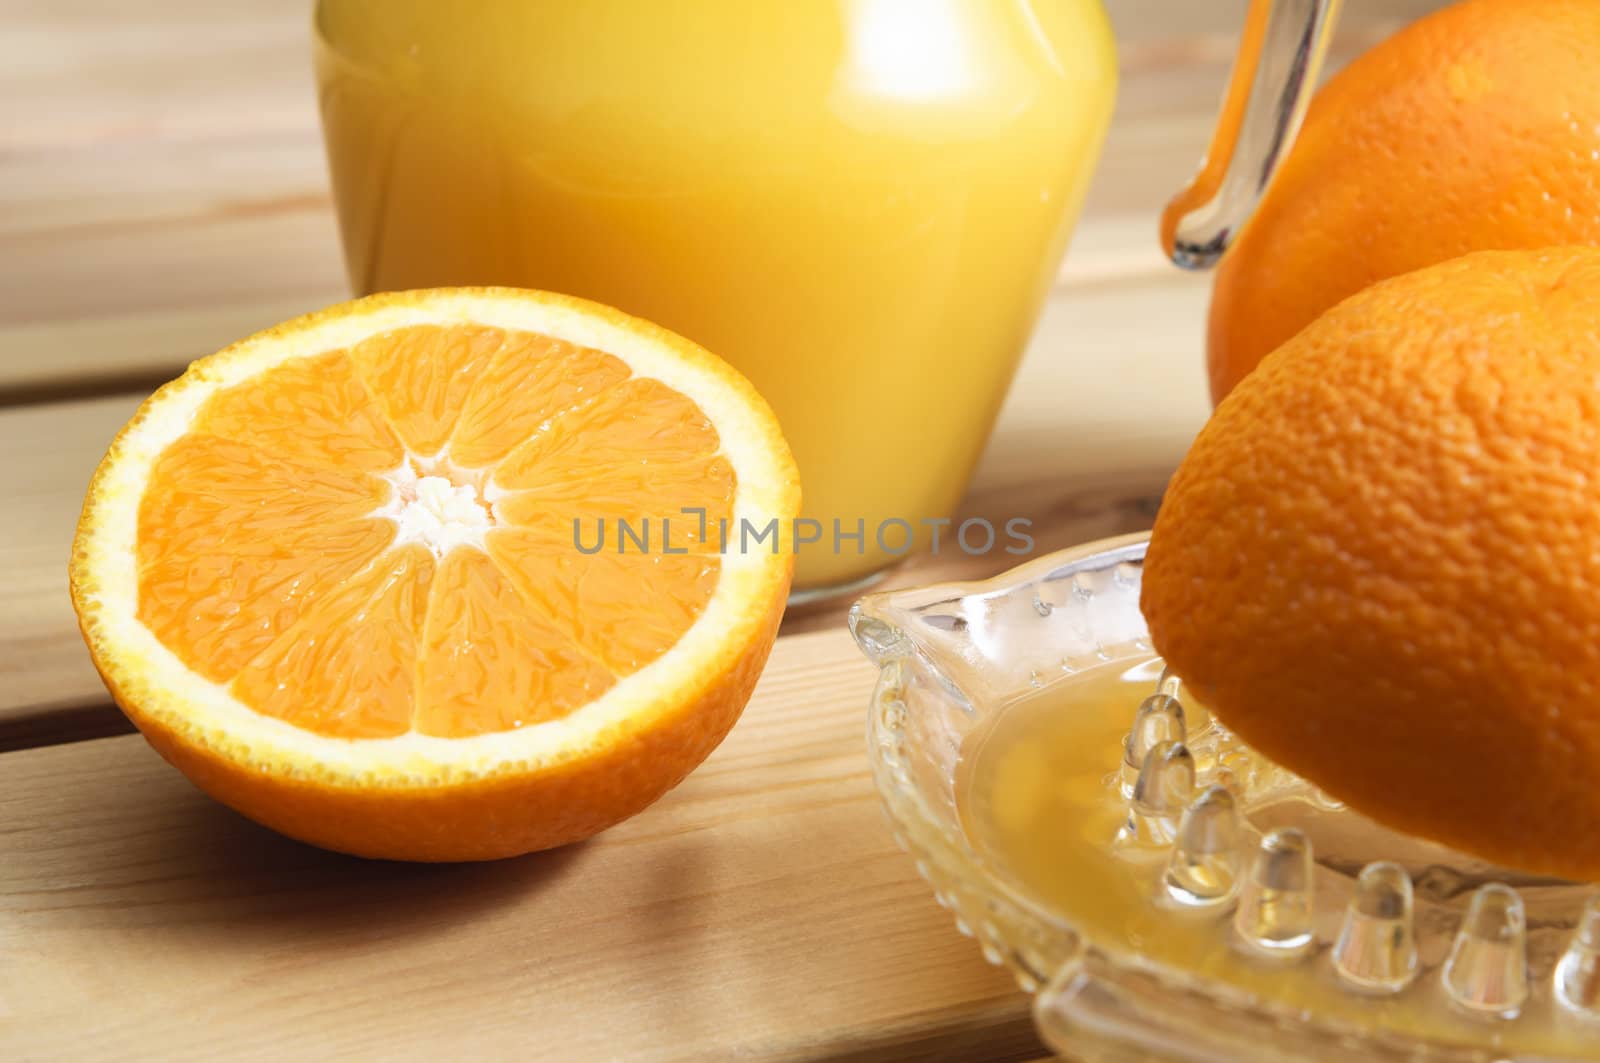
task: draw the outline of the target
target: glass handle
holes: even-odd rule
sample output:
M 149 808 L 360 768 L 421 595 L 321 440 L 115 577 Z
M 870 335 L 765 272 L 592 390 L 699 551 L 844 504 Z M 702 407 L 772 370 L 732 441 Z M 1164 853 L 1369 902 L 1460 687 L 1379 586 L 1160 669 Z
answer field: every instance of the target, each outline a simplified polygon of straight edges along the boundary
M 1213 267 L 1255 209 L 1278 164 L 1291 145 L 1307 107 L 1342 0 L 1251 0 L 1236 62 L 1207 154 L 1194 180 L 1167 205 L 1160 222 L 1163 248 L 1177 265 L 1191 270 Z

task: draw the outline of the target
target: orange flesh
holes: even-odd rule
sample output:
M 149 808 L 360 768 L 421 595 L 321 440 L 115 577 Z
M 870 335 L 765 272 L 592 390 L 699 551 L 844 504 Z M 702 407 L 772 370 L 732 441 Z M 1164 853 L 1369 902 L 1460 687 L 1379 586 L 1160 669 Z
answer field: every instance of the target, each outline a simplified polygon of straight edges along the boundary
M 619 358 L 540 335 L 465 325 L 428 325 L 376 335 L 348 350 L 293 359 L 207 400 L 188 433 L 157 459 L 138 512 L 140 620 L 186 664 L 257 711 L 322 736 L 385 738 L 411 732 L 453 738 L 501 731 L 561 718 L 660 656 L 698 619 L 720 576 L 716 527 L 730 515 L 737 482 L 712 424 L 692 401 L 656 380 L 634 377 Z M 415 495 L 386 477 L 409 464 L 414 471 L 487 492 L 493 515 L 480 540 L 440 553 L 417 541 L 397 543 L 398 526 L 386 513 Z M 649 547 L 618 550 L 618 519 L 650 533 Z M 604 549 L 585 554 L 594 544 L 603 522 Z

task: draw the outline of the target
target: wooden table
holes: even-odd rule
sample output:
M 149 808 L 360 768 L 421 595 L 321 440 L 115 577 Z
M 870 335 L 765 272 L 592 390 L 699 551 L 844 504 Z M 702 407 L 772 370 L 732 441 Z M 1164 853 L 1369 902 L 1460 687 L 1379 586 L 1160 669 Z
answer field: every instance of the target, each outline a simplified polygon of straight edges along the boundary
M 840 605 L 793 614 L 741 725 L 700 771 L 650 811 L 585 845 L 488 866 L 410 867 L 359 862 L 284 841 L 208 801 L 160 761 L 112 709 L 76 634 L 64 581 L 68 544 L 86 480 L 109 438 L 152 386 L 234 337 L 346 296 L 308 68 L 306 7 L 281 0 L 151 0 L 125 5 L 39 0 L 0 0 L 0 452 L 0 916 L 0 1059 L 444 1058 L 471 1059 L 1018 1059 L 1040 1054 L 1020 991 L 954 930 L 882 825 L 860 736 L 872 671 L 843 634 Z M 964 508 L 972 515 L 1033 518 L 1042 550 L 1149 525 L 1158 491 L 1208 410 L 1200 361 L 1206 280 L 1168 269 L 1153 243 L 1154 213 L 1198 161 L 1229 59 L 1242 4 L 1112 0 L 1125 70 L 1117 120 L 1086 216 Z M 1436 1 L 1352 0 L 1334 56 L 1337 64 Z M 941 557 L 905 565 L 896 584 L 989 573 L 1000 561 Z

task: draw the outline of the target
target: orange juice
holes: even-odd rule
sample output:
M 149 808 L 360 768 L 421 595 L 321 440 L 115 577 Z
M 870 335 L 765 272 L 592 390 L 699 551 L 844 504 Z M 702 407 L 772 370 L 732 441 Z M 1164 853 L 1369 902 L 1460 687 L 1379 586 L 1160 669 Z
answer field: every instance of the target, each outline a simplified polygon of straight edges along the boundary
M 1152 690 L 1159 663 L 1126 659 L 1073 675 L 996 713 L 990 724 L 967 741 L 957 779 L 956 800 L 968 841 L 999 873 L 1034 902 L 1057 913 L 1101 947 L 1191 973 L 1213 985 L 1220 984 L 1356 1027 L 1486 1047 L 1489 1039 L 1509 1057 L 1592 1058 L 1594 1024 L 1553 1005 L 1547 994 L 1527 1008 L 1519 1023 L 1487 1027 L 1481 1018 L 1450 1008 L 1433 986 L 1449 940 L 1449 922 L 1427 893 L 1420 893 L 1423 975 L 1409 991 L 1387 998 L 1344 990 L 1327 969 L 1326 956 L 1296 965 L 1252 956 L 1229 940 L 1228 913 L 1184 909 L 1164 901 L 1160 879 L 1165 860 L 1121 856 L 1112 842 L 1129 811 L 1116 786 L 1123 744 L 1135 706 Z M 1571 931 L 1558 924 L 1574 915 L 1576 904 L 1539 909 L 1548 937 L 1535 948 L 1535 976 L 1545 978 Z M 1560 883 L 1530 876 L 1510 881 L 1552 887 Z M 1315 815 L 1301 810 L 1292 821 L 1311 823 Z M 1355 871 L 1336 857 L 1331 862 L 1352 876 Z M 1450 873 L 1433 865 L 1434 877 Z M 1449 895 L 1458 906 L 1465 896 Z
M 797 587 L 840 586 L 879 570 L 943 531 L 940 550 L 955 550 L 948 518 L 981 450 L 1064 249 L 1110 114 L 1115 88 L 1114 46 L 1098 0 L 811 0 L 801 3 L 482 0 L 460 6 L 428 0 L 321 0 L 317 16 L 321 108 L 350 274 L 358 291 L 459 284 L 510 284 L 576 293 L 651 319 L 706 345 L 741 369 L 774 406 L 801 467 L 806 512 L 822 534 L 799 548 Z

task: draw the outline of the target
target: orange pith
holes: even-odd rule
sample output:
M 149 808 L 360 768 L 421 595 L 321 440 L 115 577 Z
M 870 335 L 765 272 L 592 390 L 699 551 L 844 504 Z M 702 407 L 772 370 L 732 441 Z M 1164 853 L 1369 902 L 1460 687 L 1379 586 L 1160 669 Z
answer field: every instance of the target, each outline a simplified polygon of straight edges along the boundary
M 799 509 L 798 475 L 771 411 L 743 378 L 703 350 L 650 324 L 578 299 L 509 289 L 455 289 L 372 296 L 263 332 L 200 362 L 149 400 L 113 443 L 87 495 L 71 563 L 73 600 L 93 659 L 116 700 L 157 750 L 210 794 L 282 833 L 360 855 L 419 860 L 487 859 L 584 838 L 640 810 L 680 780 L 720 742 L 744 706 L 775 636 L 792 573 L 793 553 L 723 550 L 719 529 L 738 520 L 785 528 Z
M 692 401 L 658 381 L 634 378 L 617 358 L 538 335 L 471 325 L 425 325 L 379 334 L 346 351 L 297 358 L 213 397 L 198 411 L 190 434 L 160 458 L 140 512 L 140 616 L 188 666 L 223 684 L 255 710 L 323 735 L 368 738 L 418 732 L 445 737 L 480 734 L 560 717 L 660 655 L 697 617 L 721 569 L 718 556 L 689 541 L 700 517 L 679 514 L 691 502 L 712 524 L 727 517 L 736 486 L 713 427 Z M 421 545 L 396 545 L 396 521 L 380 513 L 392 495 L 407 493 L 384 476 L 409 464 L 494 499 L 483 549 L 462 546 L 442 558 Z M 573 543 L 617 534 L 617 517 L 642 530 L 675 515 L 683 535 L 673 548 L 697 547 L 690 556 L 579 551 Z
M 1268 357 L 1221 403 L 1180 466 L 1162 501 L 1145 562 L 1141 603 L 1157 650 L 1223 721 L 1261 752 L 1381 822 L 1526 871 L 1600 880 L 1600 391 L 1600 247 L 1477 253 L 1378 283 L 1332 309 Z

